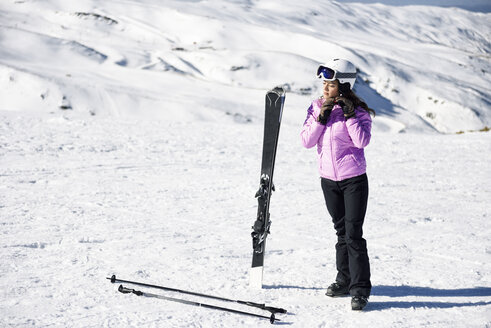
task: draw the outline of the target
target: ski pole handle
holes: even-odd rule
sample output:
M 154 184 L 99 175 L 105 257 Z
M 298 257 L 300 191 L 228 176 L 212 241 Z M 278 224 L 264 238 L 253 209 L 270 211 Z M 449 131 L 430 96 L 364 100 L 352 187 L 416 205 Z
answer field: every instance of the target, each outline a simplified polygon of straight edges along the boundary
M 138 291 L 134 289 L 127 288 L 122 285 L 120 285 L 118 289 L 118 291 L 124 294 L 128 294 L 132 293 L 138 296 L 142 296 L 144 292 Z
M 277 308 L 268 306 L 265 306 L 261 308 L 265 310 L 266 310 L 272 313 L 272 314 L 277 313 L 283 313 L 283 314 L 287 313 L 287 310 L 282 308 Z
M 257 303 L 251 302 L 237 301 L 237 303 L 246 305 L 254 307 L 268 311 L 272 313 L 272 314 L 277 313 L 287 313 L 287 310 L 280 308 L 275 307 L 267 306 L 264 304 Z

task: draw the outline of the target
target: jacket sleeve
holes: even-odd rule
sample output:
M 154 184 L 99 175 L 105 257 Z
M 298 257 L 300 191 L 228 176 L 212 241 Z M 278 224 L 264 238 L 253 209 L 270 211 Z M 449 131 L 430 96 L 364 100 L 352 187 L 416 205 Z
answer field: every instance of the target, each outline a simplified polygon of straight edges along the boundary
M 317 121 L 317 116 L 314 112 L 314 108 L 313 103 L 308 109 L 307 113 L 307 117 L 305 121 L 301 133 L 302 141 L 304 148 L 311 148 L 316 145 L 321 135 L 325 128 L 325 125 L 323 125 Z
M 362 108 L 358 107 L 356 110 L 356 115 L 346 121 L 346 127 L 355 147 L 360 148 L 365 148 L 369 144 L 371 137 L 371 131 L 372 121 L 369 113 Z

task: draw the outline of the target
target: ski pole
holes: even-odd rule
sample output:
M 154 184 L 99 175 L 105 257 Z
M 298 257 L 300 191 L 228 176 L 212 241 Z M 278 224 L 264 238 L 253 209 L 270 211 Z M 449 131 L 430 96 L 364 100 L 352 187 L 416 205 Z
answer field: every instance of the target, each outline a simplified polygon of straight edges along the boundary
M 281 321 L 278 319 L 276 319 L 273 312 L 270 317 L 265 316 L 249 312 L 241 311 L 229 308 L 221 307 L 204 303 L 195 302 L 177 298 L 170 297 L 144 292 L 138 290 L 127 288 L 120 284 L 118 291 L 124 294 L 128 294 L 132 293 L 138 296 L 142 296 L 161 299 L 180 303 L 190 305 L 202 307 L 217 310 L 229 312 L 237 314 L 252 316 L 258 318 L 269 319 L 272 325 L 275 321 Z
M 111 281 L 111 283 L 126 283 L 146 287 L 159 289 L 167 291 L 175 292 L 185 294 L 213 299 L 223 301 L 237 303 L 243 305 L 254 307 L 271 312 L 272 314 L 279 313 L 287 313 L 286 309 L 268 306 L 264 304 L 257 303 L 248 301 L 236 300 L 205 294 L 189 291 L 172 288 L 162 286 L 127 280 L 117 279 L 115 275 L 112 275 L 111 278 L 105 278 Z

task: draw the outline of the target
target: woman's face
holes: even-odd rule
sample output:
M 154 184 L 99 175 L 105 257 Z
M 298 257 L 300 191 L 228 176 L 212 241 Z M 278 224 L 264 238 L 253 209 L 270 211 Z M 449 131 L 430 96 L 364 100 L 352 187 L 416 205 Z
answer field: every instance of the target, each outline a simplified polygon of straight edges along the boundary
M 337 80 L 333 80 L 335 81 L 324 81 L 323 84 L 323 94 L 324 98 L 334 98 L 338 96 L 339 96 L 339 84 Z

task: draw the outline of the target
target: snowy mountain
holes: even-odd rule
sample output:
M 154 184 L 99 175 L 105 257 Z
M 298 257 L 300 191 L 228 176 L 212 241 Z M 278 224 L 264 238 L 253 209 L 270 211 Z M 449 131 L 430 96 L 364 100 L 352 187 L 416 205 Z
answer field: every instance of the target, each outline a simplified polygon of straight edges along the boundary
M 286 85 L 295 95 L 295 110 L 302 114 L 306 103 L 320 94 L 320 84 L 313 74 L 318 64 L 334 57 L 343 57 L 352 61 L 360 69 L 356 90 L 380 115 L 376 120 L 376 127 L 392 131 L 414 130 L 452 132 L 480 129 L 491 125 L 490 96 L 490 14 L 471 12 L 459 9 L 424 6 L 393 7 L 388 5 L 308 1 L 298 2 L 252 1 L 86 1 L 68 2 L 59 0 L 39 1 L 6 1 L 1 4 L 0 68 L 2 73 L 0 108 L 4 110 L 24 110 L 40 112 L 58 111 L 60 107 L 86 114 L 149 117 L 180 121 L 183 117 L 215 120 L 227 113 L 246 121 L 260 117 L 259 103 L 252 101 L 273 85 Z M 188 108 L 185 116 L 180 109 L 183 104 Z
M 0 0 L 0 327 L 256 327 L 270 324 L 265 320 L 132 295 L 122 295 L 106 278 L 112 276 L 286 308 L 278 324 L 294 327 L 491 327 L 491 231 L 490 227 L 491 133 L 473 132 L 490 126 L 490 45 L 491 17 L 485 1 L 471 2 L 485 9 L 465 11 L 470 2 L 455 0 L 408 1 L 384 0 L 369 4 L 348 1 L 190 0 Z M 356 91 L 377 111 L 371 141 L 366 150 L 370 191 L 364 234 L 368 242 L 373 288 L 369 303 L 362 314 L 351 311 L 348 298 L 329 298 L 324 295 L 336 272 L 334 250 L 336 238 L 320 189 L 315 150 L 302 148 L 299 134 L 309 103 L 320 95 L 320 84 L 314 73 L 318 64 L 336 56 L 350 59 L 359 69 Z M 271 209 L 272 224 L 266 251 L 263 290 L 252 290 L 248 285 L 252 251 L 250 231 L 258 210 L 255 195 L 259 182 L 265 92 L 277 84 L 288 88 L 278 146 Z M 244 306 L 161 292 L 165 295 L 247 310 Z

